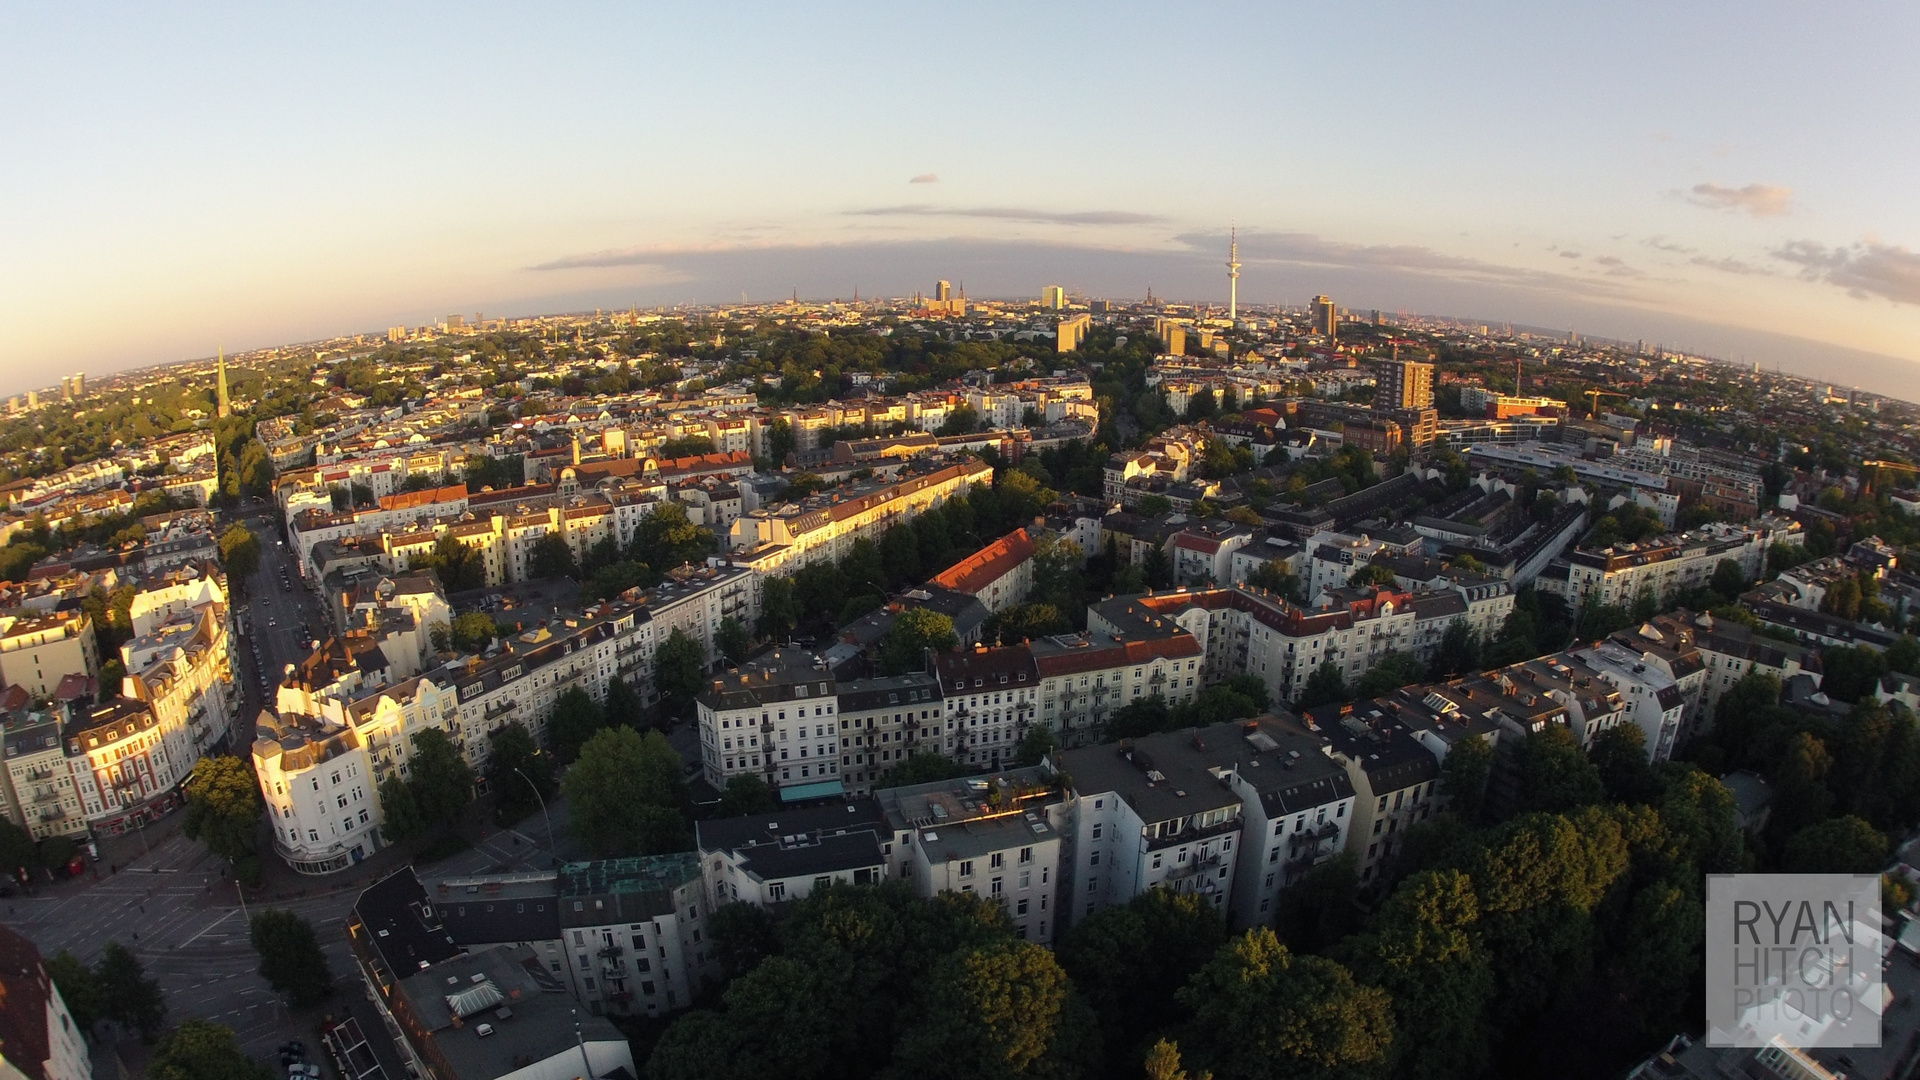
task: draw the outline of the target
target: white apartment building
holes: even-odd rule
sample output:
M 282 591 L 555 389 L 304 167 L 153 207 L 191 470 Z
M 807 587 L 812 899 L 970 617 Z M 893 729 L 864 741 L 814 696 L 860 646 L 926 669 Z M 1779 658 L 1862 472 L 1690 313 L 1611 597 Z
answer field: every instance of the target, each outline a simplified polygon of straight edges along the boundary
M 695 827 L 703 881 L 710 909 L 737 902 L 764 908 L 806 898 L 814 889 L 837 884 L 874 885 L 887 879 L 894 843 L 889 826 L 875 801 L 866 799 L 842 805 L 824 805 L 803 809 L 786 808 L 771 814 L 696 821 Z
M 36 841 L 56 836 L 85 836 L 87 829 L 86 815 L 61 736 L 59 718 L 49 714 L 32 714 L 8 722 L 0 734 L 3 741 L 5 774 L 9 788 L 8 806 L 16 824 L 27 830 Z
M 571 960 L 565 966 L 575 996 L 595 1015 L 611 1014 L 661 1016 L 688 1005 L 722 975 L 704 917 L 713 910 L 704 886 L 701 856 L 695 851 L 647 857 L 567 863 L 557 874 L 557 899 L 562 946 Z
M 50 698 L 65 676 L 73 674 L 96 678 L 101 670 L 91 619 L 82 611 L 0 615 L 0 685 L 19 685 L 36 698 Z
M 881 790 L 876 797 L 892 835 L 890 877 L 908 882 L 916 894 L 927 898 L 942 892 L 972 893 L 1001 906 L 1022 939 L 1050 946 L 1057 932 L 1063 838 L 1069 825 L 1066 800 L 1042 767 Z
M 1040 681 L 1039 723 L 1053 730 L 1062 746 L 1077 746 L 1098 740 L 1113 712 L 1135 702 L 1158 696 L 1170 707 L 1192 701 L 1207 685 L 1201 669 L 1204 650 L 1200 641 L 1184 629 L 1168 622 L 1154 631 L 1123 635 L 1091 629 L 1077 633 L 1051 636 L 1026 644 Z
M 933 674 L 912 673 L 900 676 L 848 681 L 837 683 L 842 784 L 849 794 L 865 795 L 885 773 L 916 753 L 927 752 L 951 756 L 956 738 L 947 732 L 939 683 Z
M 1012 765 L 1019 743 L 1031 725 L 1040 719 L 1040 677 L 1028 646 L 1001 647 L 976 646 L 970 651 L 937 653 L 934 657 L 934 671 L 946 709 L 953 759 L 975 770 L 984 771 Z
M 1227 770 L 1216 765 L 1192 743 L 1192 733 L 1175 733 L 1057 752 L 1051 763 L 1072 778 L 1070 841 L 1063 860 L 1072 868 L 1061 901 L 1061 917 L 1070 923 L 1110 906 L 1124 904 L 1152 887 L 1197 895 L 1225 916 L 1234 890 L 1243 825 L 1242 797 L 1219 779 Z
M 1804 534 L 1797 522 L 1765 515 L 1749 525 L 1713 523 L 1696 530 L 1638 544 L 1621 543 L 1603 551 L 1575 549 L 1556 559 L 1538 579 L 1538 588 L 1560 595 L 1575 608 L 1590 598 L 1603 605 L 1630 606 L 1643 590 L 1659 598 L 1707 585 L 1720 561 L 1733 560 L 1749 580 L 1758 577 L 1765 566 L 1767 549 L 1776 544 L 1803 542 Z
M 824 662 L 803 651 L 776 649 L 752 664 L 714 677 L 696 700 L 702 747 L 702 766 L 707 782 L 717 790 L 737 775 L 758 775 L 788 799 L 814 798 L 843 792 L 837 684 Z
M 1322 742 L 1295 727 L 1266 718 L 1215 726 L 1204 731 L 1197 752 L 1210 755 L 1215 764 L 1229 763 L 1231 767 L 1220 776 L 1242 800 L 1243 840 L 1229 912 L 1235 926 L 1240 929 L 1272 924 L 1282 891 L 1345 849 L 1357 797 L 1345 769 L 1326 755 Z
M 992 468 L 977 458 L 970 458 L 858 494 L 843 496 L 836 493 L 813 499 L 817 506 L 754 510 L 733 522 L 728 541 L 737 561 L 764 573 L 783 568 L 798 569 L 815 561 L 839 559 L 857 538 L 876 540 L 890 527 L 908 522 L 920 513 L 951 498 L 965 495 L 974 484 L 992 484 Z
M 279 718 L 263 711 L 257 724 L 252 756 L 274 833 L 274 852 L 298 873 L 316 875 L 341 871 L 381 848 L 377 779 L 363 740 L 353 727 L 325 724 L 311 717 L 290 714 Z

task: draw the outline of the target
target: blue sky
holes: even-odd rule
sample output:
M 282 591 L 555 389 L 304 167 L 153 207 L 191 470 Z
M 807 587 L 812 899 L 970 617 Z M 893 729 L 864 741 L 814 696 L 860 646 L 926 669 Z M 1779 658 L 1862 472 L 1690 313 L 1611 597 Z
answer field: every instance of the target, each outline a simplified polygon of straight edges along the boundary
M 451 311 L 509 314 L 628 303 L 911 292 L 956 277 L 976 296 L 1027 296 L 1054 282 L 1095 295 L 1224 299 L 1221 236 L 1242 229 L 1243 300 L 1298 303 L 1323 290 L 1344 304 L 1557 326 L 1719 352 L 1920 398 L 1920 73 L 1908 55 L 1920 32 L 1920 5 L 1566 4 L 1136 5 L 337 5 L 305 12 L 264 5 L 15 6 L 0 49 L 0 390 L 211 352 L 426 321 Z

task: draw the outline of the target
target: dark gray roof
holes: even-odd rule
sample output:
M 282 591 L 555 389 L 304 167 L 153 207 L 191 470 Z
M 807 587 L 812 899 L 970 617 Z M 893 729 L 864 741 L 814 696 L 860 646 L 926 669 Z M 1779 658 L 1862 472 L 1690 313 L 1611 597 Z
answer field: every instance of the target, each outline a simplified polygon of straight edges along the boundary
M 740 859 L 742 868 L 758 879 L 768 880 L 825 874 L 881 865 L 885 860 L 880 847 L 892 834 L 877 804 L 871 798 L 805 809 L 786 809 L 778 813 L 695 822 L 700 852 L 728 851 Z
M 1238 805 L 1239 798 L 1208 771 L 1215 764 L 1219 748 L 1230 745 L 1237 735 L 1233 724 L 1210 728 L 1152 735 L 1140 739 L 1065 751 L 1057 755 L 1060 768 L 1070 777 L 1073 790 L 1082 796 L 1105 792 L 1117 792 L 1147 824 L 1190 816 L 1209 810 Z
M 674 890 L 700 880 L 700 856 L 695 852 L 683 852 L 664 855 L 566 864 L 559 873 L 560 921 L 566 927 L 606 925 L 639 922 L 675 912 Z
M 609 1042 L 624 1038 L 608 1020 L 580 1010 L 564 983 L 549 973 L 530 947 L 502 945 L 482 952 L 458 955 L 400 981 L 397 986 L 442 1058 L 452 1066 L 458 1080 L 493 1080 L 562 1054 L 578 1054 L 578 1041 Z M 498 1002 L 464 1014 L 459 1025 L 454 1023 L 455 1004 L 448 999 L 456 995 L 471 995 L 470 1001 L 494 1000 Z M 490 984 L 498 995 L 485 995 L 479 988 Z M 479 1032 L 482 1024 L 492 1027 L 489 1034 Z
M 515 942 L 548 941 L 561 936 L 553 873 L 478 878 L 452 879 L 432 883 L 429 891 L 435 903 L 437 915 L 456 943 L 465 948 Z
M 399 870 L 364 890 L 354 906 L 354 917 L 365 927 L 368 943 L 375 949 L 395 979 L 404 978 L 424 964 L 438 963 L 460 953 L 460 948 L 438 919 L 427 892 L 409 868 Z

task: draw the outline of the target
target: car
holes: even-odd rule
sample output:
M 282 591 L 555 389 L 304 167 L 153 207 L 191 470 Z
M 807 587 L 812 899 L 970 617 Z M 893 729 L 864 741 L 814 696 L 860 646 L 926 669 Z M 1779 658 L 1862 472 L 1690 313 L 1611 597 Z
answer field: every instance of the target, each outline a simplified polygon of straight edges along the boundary
M 277 1049 L 277 1053 L 296 1055 L 304 1058 L 306 1050 L 303 1042 L 296 1039 L 282 1044 Z

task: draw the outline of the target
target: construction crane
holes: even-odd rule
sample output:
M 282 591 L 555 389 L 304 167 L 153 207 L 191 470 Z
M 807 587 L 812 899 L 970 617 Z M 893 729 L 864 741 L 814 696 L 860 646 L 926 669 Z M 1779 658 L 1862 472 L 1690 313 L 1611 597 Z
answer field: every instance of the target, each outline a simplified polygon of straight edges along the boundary
M 1920 473 L 1920 466 L 1891 460 L 1866 460 L 1861 463 L 1863 480 L 1863 496 L 1871 496 L 1873 492 L 1873 478 L 1865 472 L 1868 468 L 1885 469 Z
M 1598 416 L 1597 405 L 1598 399 L 1602 397 L 1616 397 L 1625 399 L 1630 396 L 1624 393 L 1589 390 L 1583 394 L 1590 399 L 1589 417 L 1594 417 Z

